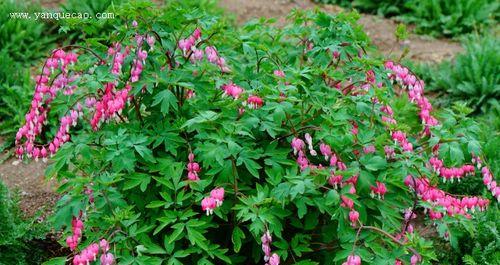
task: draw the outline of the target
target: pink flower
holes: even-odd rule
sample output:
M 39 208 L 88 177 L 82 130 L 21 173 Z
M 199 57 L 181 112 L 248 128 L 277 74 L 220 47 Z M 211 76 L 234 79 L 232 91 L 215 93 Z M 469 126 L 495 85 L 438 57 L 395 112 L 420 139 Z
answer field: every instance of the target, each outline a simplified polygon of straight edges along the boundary
M 244 92 L 244 89 L 232 83 L 227 84 L 223 85 L 220 87 L 224 90 L 224 94 L 233 97 L 234 99 L 238 99 L 240 95 Z
M 138 22 L 135 20 L 133 20 L 132 23 L 132 27 L 134 27 L 134 28 L 138 26 Z
M 109 244 L 106 239 L 102 239 L 99 243 L 99 245 L 102 251 L 104 252 L 108 252 L 110 248 L 109 249 Z
M 53 71 L 58 67 L 58 60 L 54 58 L 48 58 L 46 62 L 46 66 L 50 68 L 52 72 Z
M 204 56 L 203 50 L 197 49 L 195 49 L 192 54 L 190 59 L 192 63 L 194 63 L 198 61 L 201 61 L 203 58 L 203 54 Z
M 280 263 L 280 257 L 275 253 L 273 253 L 270 258 L 269 261 L 269 265 L 279 265 Z
M 299 138 L 296 138 L 296 137 L 292 139 L 291 145 L 294 152 L 294 155 L 297 155 L 297 152 L 301 151 L 304 147 L 305 144 L 304 141 Z
M 74 251 L 76 248 L 78 244 L 78 238 L 76 238 L 76 242 L 75 243 L 75 238 L 73 236 L 69 236 L 66 238 L 66 242 L 71 251 Z
M 202 35 L 202 33 L 200 29 L 198 28 L 197 28 L 193 31 L 192 35 L 195 39 L 196 40 L 200 40 Z
M 320 145 L 320 151 L 323 156 L 324 156 L 326 161 L 328 160 L 328 159 L 332 154 L 331 147 L 329 145 L 322 143 Z M 336 163 L 335 161 L 334 165 Z
M 206 197 L 202 200 L 201 204 L 202 208 L 202 210 L 207 212 L 206 213 L 207 216 L 213 214 L 213 210 L 216 208 L 217 204 L 216 200 L 210 197 Z
M 395 152 L 393 148 L 389 146 L 384 146 L 384 150 L 386 158 L 389 159 L 394 158 L 395 154 Z
M 213 198 L 216 202 L 217 206 L 221 206 L 224 199 L 224 192 L 225 194 L 224 188 L 220 187 L 222 188 L 217 188 L 212 190 L 210 194 L 211 198 Z
M 281 78 L 285 78 L 285 73 L 281 70 L 274 70 L 274 72 L 273 72 L 275 76 Z
M 146 38 L 146 41 L 150 47 L 150 50 L 153 50 L 154 46 L 156 40 L 154 36 L 150 35 L 149 34 Z
M 251 95 L 247 100 L 248 105 L 252 108 L 254 109 L 258 109 L 258 108 L 262 107 L 263 103 L 263 102 L 262 98 L 258 97 L 259 96 Z
M 348 255 L 347 261 L 342 264 L 344 265 L 360 265 L 361 263 L 361 258 L 359 256 L 355 255 L 350 255 L 349 257 Z
M 87 262 L 85 258 L 85 260 L 79 255 L 75 255 L 73 259 L 73 265 L 87 265 Z
M 374 153 L 376 151 L 375 147 L 376 146 L 371 145 L 363 147 L 363 150 L 365 154 Z
M 101 255 L 100 259 L 101 263 L 101 265 L 110 265 L 114 264 L 114 258 L 113 254 L 109 253 L 108 253 Z
M 411 259 L 410 261 L 411 265 L 416 265 L 420 260 L 420 258 L 416 255 L 412 255 Z
M 338 159 L 336 155 L 337 154 L 333 154 L 330 158 L 330 166 L 333 167 L 337 166 Z
M 184 55 L 187 55 L 187 51 L 190 50 L 193 44 L 189 40 L 185 39 L 180 39 L 178 43 L 178 48 L 182 50 Z
M 343 195 L 341 197 L 342 203 L 341 201 L 341 206 L 344 207 L 351 209 L 353 209 L 354 204 L 353 200 L 352 200 L 349 198 Z
M 54 58 L 59 60 L 63 60 L 66 55 L 66 54 L 63 49 L 58 49 L 53 52 L 53 56 Z
M 349 212 L 349 219 L 351 223 L 351 224 L 353 227 L 357 225 L 356 224 L 359 219 L 359 213 L 355 210 L 354 209 Z
M 218 59 L 218 54 L 214 46 L 208 46 L 205 48 L 205 52 L 207 56 L 207 60 L 212 63 L 217 63 Z
M 370 71 L 367 71 L 365 75 L 366 75 L 366 80 L 369 84 L 370 83 L 374 84 L 375 82 L 375 74 L 373 70 L 368 70 Z
M 384 196 L 387 191 L 385 184 L 378 181 L 376 181 L 376 186 L 370 186 L 372 198 L 373 196 L 374 198 L 375 194 L 381 199 L 383 199 Z
M 334 174 L 333 170 L 332 173 L 329 179 L 328 180 L 329 184 L 333 186 L 335 188 L 342 187 L 342 182 L 343 176 L 341 175 L 334 175 Z
M 306 142 L 308 146 L 309 151 L 312 156 L 316 156 L 317 154 L 318 153 L 314 150 L 313 145 L 312 138 L 310 134 L 308 133 L 306 133 L 304 137 L 305 137 Z

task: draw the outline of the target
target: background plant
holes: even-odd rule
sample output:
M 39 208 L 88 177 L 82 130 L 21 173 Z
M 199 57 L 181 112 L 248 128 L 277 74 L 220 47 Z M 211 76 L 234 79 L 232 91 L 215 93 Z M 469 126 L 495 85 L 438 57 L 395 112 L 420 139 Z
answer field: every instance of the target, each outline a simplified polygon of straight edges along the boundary
M 396 16 L 404 21 L 415 25 L 417 33 L 431 35 L 439 37 L 455 37 L 474 32 L 483 32 L 496 25 L 498 20 L 499 6 L 499 2 L 484 0 L 459 0 L 455 1 L 439 0 L 401 0 L 397 1 L 379 0 L 316 0 L 319 2 L 333 4 L 338 4 L 344 7 L 357 9 L 362 12 L 382 15 L 388 17 Z
M 451 37 L 473 32 L 482 32 L 490 28 L 495 26 L 498 20 L 499 8 L 500 6 L 498 2 L 485 0 L 463 0 L 451 1 L 441 0 L 437 1 L 433 0 L 425 0 L 423 1 L 409 1 L 407 5 L 411 12 L 404 16 L 407 21 L 416 25 L 417 32 L 438 36 L 446 36 Z
M 405 4 L 409 1 L 407 0 L 398 0 L 394 1 L 388 0 L 313 0 L 316 2 L 327 4 L 336 4 L 348 8 L 354 8 L 364 13 L 376 14 L 379 15 L 389 17 L 395 16 L 406 13 L 409 11 Z
M 445 92 L 448 97 L 443 97 L 439 100 L 444 100 L 443 104 L 451 105 L 450 103 L 457 100 L 461 100 L 467 103 L 472 109 L 472 114 L 486 113 L 491 111 L 494 115 L 498 115 L 500 108 L 498 101 L 500 97 L 499 68 L 500 57 L 499 55 L 500 49 L 498 45 L 498 38 L 492 35 L 488 35 L 481 37 L 474 35 L 466 38 L 463 43 L 465 50 L 462 54 L 458 54 L 453 60 L 444 62 L 437 66 L 424 66 L 419 71 L 427 81 L 431 90 L 438 92 Z
M 49 257 L 36 243 L 37 240 L 43 239 L 48 231 L 48 226 L 44 223 L 37 223 L 36 218 L 26 219 L 22 216 L 22 213 L 18 206 L 18 201 L 14 194 L 10 192 L 4 184 L 0 180 L 0 217 L 2 221 L 0 224 L 0 263 L 5 264 L 39 264 Z

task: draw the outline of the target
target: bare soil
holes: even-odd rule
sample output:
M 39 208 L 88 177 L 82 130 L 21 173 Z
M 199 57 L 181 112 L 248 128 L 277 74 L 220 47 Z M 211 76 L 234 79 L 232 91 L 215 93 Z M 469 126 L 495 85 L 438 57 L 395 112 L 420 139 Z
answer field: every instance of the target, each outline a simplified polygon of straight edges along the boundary
M 44 178 L 44 172 L 46 164 L 40 161 L 32 161 L 22 162 L 17 164 L 17 158 L 11 158 L 0 164 L 0 180 L 2 181 L 12 190 L 19 193 L 21 201 L 20 206 L 24 213 L 28 216 L 33 216 L 36 214 L 40 214 L 40 218 L 44 218 L 58 199 L 58 197 L 54 191 L 56 185 L 51 182 L 46 182 Z
M 42 218 L 59 198 L 54 191 L 56 185 L 52 182 L 46 182 L 44 178 L 45 163 L 32 161 L 14 165 L 15 158 L 11 158 L 0 164 L 0 180 L 4 181 L 11 189 L 18 190 L 21 196 L 21 207 L 27 216 L 32 216 L 39 212 L 43 212 Z M 334 13 L 342 11 L 340 7 L 332 5 L 318 5 L 309 0 L 219 0 L 219 5 L 226 10 L 228 14 L 234 14 L 238 23 L 242 24 L 248 20 L 261 17 L 278 19 L 278 25 L 283 25 L 286 21 L 287 14 L 294 8 L 303 9 L 311 9 L 318 8 L 324 11 Z M 410 51 L 408 57 L 414 60 L 434 63 L 451 57 L 462 50 L 459 44 L 450 40 L 432 39 L 427 37 L 411 34 L 408 41 L 403 45 L 407 45 Z M 402 45 L 398 44 L 394 34 L 397 25 L 396 21 L 375 16 L 363 14 L 360 22 L 374 43 L 384 55 L 399 57 L 403 49 Z M 40 2 L 45 7 L 55 7 L 64 0 L 44 0 Z

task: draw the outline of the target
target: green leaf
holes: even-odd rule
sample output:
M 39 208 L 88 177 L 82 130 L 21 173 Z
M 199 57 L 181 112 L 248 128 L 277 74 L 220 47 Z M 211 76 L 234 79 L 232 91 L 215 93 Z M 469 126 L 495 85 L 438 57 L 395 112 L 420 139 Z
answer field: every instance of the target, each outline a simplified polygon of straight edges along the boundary
M 147 161 L 151 162 L 155 162 L 155 160 L 153 156 L 152 152 L 148 147 L 141 145 L 134 145 L 135 150 L 139 153 L 139 155 L 145 159 Z
M 207 240 L 203 235 L 203 234 L 193 228 L 187 227 L 188 237 L 188 238 L 192 245 L 197 245 L 201 248 L 207 251 L 208 249 Z
M 168 115 L 169 109 L 170 107 L 175 108 L 173 109 L 177 110 L 177 99 L 173 93 L 168 89 L 165 89 L 161 91 L 154 97 L 153 103 L 152 101 L 152 106 L 155 106 L 161 103 L 161 111 L 164 116 Z
M 376 171 L 378 170 L 385 169 L 387 165 L 386 159 L 383 158 L 379 156 L 372 156 L 374 157 L 367 156 L 363 156 L 360 160 L 361 164 L 363 164 L 366 168 L 367 169 L 371 171 Z
M 184 225 L 185 224 L 179 223 L 176 225 L 173 226 L 177 226 L 170 236 L 168 242 L 170 244 L 171 244 L 179 239 L 181 235 L 184 230 Z
M 202 111 L 204 112 L 200 112 L 199 115 L 185 122 L 181 127 L 182 128 L 188 127 L 189 128 L 193 126 L 194 125 L 202 123 L 216 121 L 219 116 L 220 115 L 215 112 L 211 111 Z
M 165 201 L 154 201 L 150 202 L 147 206 L 146 204 L 146 208 L 158 208 L 163 206 L 167 204 L 166 203 Z
M 53 258 L 41 264 L 44 265 L 62 265 L 66 264 L 67 258 L 68 257 L 55 257 L 57 258 Z
M 234 230 L 233 228 L 232 239 L 233 247 L 235 252 L 238 253 L 240 250 L 242 243 L 242 239 L 246 238 L 245 237 L 245 235 L 243 231 L 237 226 L 235 226 Z

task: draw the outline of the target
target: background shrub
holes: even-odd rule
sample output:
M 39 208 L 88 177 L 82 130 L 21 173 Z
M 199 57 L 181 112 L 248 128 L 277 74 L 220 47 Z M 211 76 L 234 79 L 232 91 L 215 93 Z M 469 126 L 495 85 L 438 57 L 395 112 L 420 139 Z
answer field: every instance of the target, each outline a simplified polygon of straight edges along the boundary
M 482 37 L 474 35 L 466 38 L 463 43 L 465 50 L 462 54 L 458 54 L 452 61 L 446 61 L 437 66 L 423 66 L 418 71 L 427 81 L 430 90 L 438 92 L 445 92 L 448 97 L 440 97 L 438 100 L 447 105 L 456 100 L 461 100 L 467 103 L 472 109 L 473 114 L 483 113 L 491 111 L 493 114 L 498 115 L 500 108 L 498 100 L 500 99 L 500 52 L 499 41 L 497 37 L 490 35 Z

